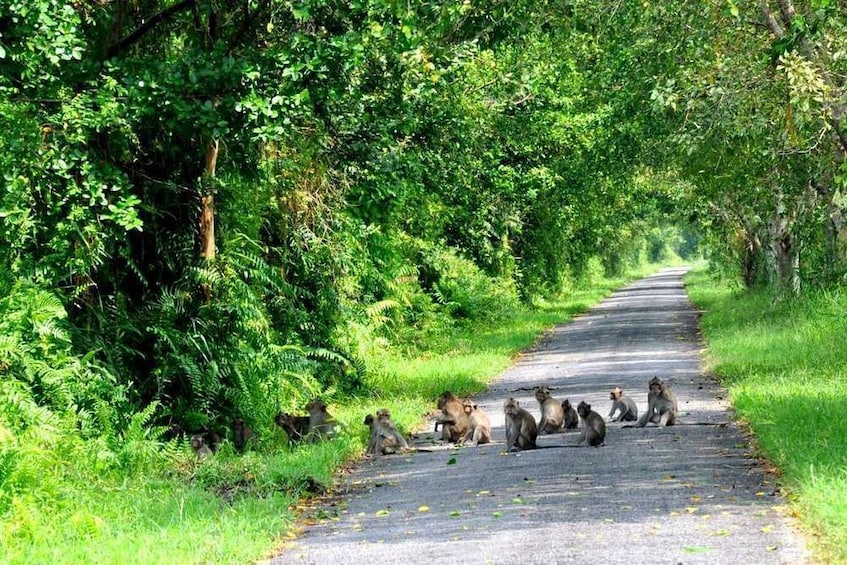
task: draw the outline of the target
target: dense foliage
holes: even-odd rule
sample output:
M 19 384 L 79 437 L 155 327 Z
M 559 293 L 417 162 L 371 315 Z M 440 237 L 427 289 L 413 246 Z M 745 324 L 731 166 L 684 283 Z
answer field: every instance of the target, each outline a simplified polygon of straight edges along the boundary
M 29 445 L 83 450 L 94 441 L 98 469 L 126 471 L 143 464 L 148 454 L 128 446 L 130 438 L 165 438 L 204 428 L 221 429 L 238 416 L 257 429 L 271 427 L 273 413 L 302 407 L 308 398 L 377 394 L 372 378 L 387 373 L 386 352 L 485 318 L 572 288 L 597 266 L 611 276 L 642 260 L 694 254 L 701 238 L 714 266 L 751 286 L 771 283 L 779 297 L 845 280 L 845 247 L 847 16 L 834 0 L 734 2 L 462 1 L 441 2 L 276 0 L 119 0 L 95 2 L 0 0 L 0 438 L 0 483 L 12 494 Z M 13 502 L 9 494 L 0 499 L 0 512 Z

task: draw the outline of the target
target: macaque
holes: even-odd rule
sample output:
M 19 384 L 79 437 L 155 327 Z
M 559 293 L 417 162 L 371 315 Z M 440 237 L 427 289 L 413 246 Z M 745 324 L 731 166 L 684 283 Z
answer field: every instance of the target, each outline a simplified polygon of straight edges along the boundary
M 331 438 L 335 432 L 335 424 L 334 420 L 327 410 L 327 406 L 320 398 L 316 398 L 307 404 L 306 408 L 309 413 L 309 425 L 308 438 L 311 443 L 325 438 Z
M 370 433 L 367 453 L 378 456 L 392 454 L 396 453 L 399 449 L 408 450 L 409 446 L 402 434 L 401 435 L 391 418 L 389 409 L 380 409 L 375 415 L 369 414 L 364 418 L 364 423 L 370 427 Z
M 253 440 L 254 435 L 252 430 L 245 422 L 242 418 L 236 418 L 232 423 L 233 441 L 233 445 L 238 452 L 243 452 L 244 450 Z
M 463 408 L 462 402 L 451 392 L 445 391 L 438 398 L 437 406 L 442 412 L 441 416 L 437 417 L 435 423 L 435 430 L 437 433 L 439 424 L 442 426 L 442 440 L 448 442 L 454 443 L 459 441 L 466 433 L 468 426 L 468 418 Z
M 538 432 L 541 434 L 550 434 L 562 431 L 564 420 L 564 411 L 560 402 L 555 399 L 550 395 L 550 389 L 546 386 L 542 386 L 537 389 L 535 393 L 535 398 L 539 402 L 541 411 L 541 417 L 538 424 Z
M 506 439 L 506 446 L 508 451 L 517 451 L 537 448 L 536 441 L 538 433 L 537 426 L 534 417 L 527 411 L 519 406 L 519 402 L 513 398 L 509 398 L 504 404 Z
M 492 440 L 492 433 L 490 420 L 486 413 L 482 410 L 471 400 L 468 399 L 463 402 L 463 410 L 468 418 L 468 428 L 463 440 L 464 442 L 473 441 L 474 445 L 490 443 Z
M 564 423 L 563 428 L 566 430 L 577 429 L 579 421 L 578 413 L 574 407 L 570 403 L 569 399 L 565 399 L 561 404 L 564 412 Z
M 609 422 L 630 421 L 636 421 L 638 418 L 638 412 L 636 404 L 631 398 L 625 397 L 621 388 L 617 387 L 610 391 L 610 399 L 613 403 L 607 418 Z M 613 418 L 615 411 L 619 411 L 617 416 Z
M 647 410 L 634 426 L 639 427 L 644 427 L 649 422 L 657 423 L 661 426 L 669 426 L 675 424 L 678 412 L 677 400 L 673 392 L 666 386 L 662 380 L 657 377 L 653 377 L 649 382 L 648 389 L 648 405 Z
M 290 442 L 298 442 L 304 439 L 308 435 L 310 416 L 295 416 L 288 413 L 278 412 L 274 419 L 275 423 L 283 429 L 287 435 Z
M 604 419 L 596 412 L 591 410 L 591 405 L 583 401 L 577 406 L 577 411 L 582 421 L 582 433 L 576 445 L 579 446 L 587 442 L 587 445 L 596 447 L 601 445 L 604 441 L 606 429 Z
M 213 430 L 205 429 L 202 433 L 204 442 L 209 449 L 214 453 L 218 451 L 222 442 L 222 434 Z
M 195 453 L 198 458 L 203 458 L 209 455 L 212 455 L 213 452 L 205 442 L 203 434 L 194 434 L 191 438 L 190 442 L 191 446 Z

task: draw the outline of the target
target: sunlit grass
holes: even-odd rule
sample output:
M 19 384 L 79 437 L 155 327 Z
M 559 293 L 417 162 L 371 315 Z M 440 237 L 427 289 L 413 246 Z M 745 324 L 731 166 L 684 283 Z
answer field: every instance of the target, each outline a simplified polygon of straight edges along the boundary
M 728 387 L 731 400 L 740 418 L 748 422 L 764 455 L 777 465 L 805 524 L 821 534 L 814 538 L 814 545 L 824 562 L 847 562 L 847 419 L 843 415 L 847 393 L 847 348 L 844 343 L 847 332 L 847 295 L 822 293 L 789 302 L 774 303 L 769 293 L 738 293 L 715 283 L 702 273 L 694 273 L 686 279 L 692 299 L 706 311 L 701 324 L 708 343 L 707 367 Z

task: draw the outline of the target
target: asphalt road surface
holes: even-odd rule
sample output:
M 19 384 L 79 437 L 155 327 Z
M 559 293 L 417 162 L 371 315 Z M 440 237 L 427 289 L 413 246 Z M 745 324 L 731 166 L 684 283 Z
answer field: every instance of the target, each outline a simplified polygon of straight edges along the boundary
M 743 431 L 735 424 L 721 388 L 701 372 L 698 314 L 687 298 L 681 280 L 685 269 L 668 269 L 619 290 L 588 313 L 552 330 L 476 399 L 493 420 L 495 443 L 476 447 L 430 446 L 424 433 L 415 443 L 432 450 L 363 461 L 342 478 L 335 492 L 303 516 L 303 530 L 272 562 L 276 564 L 314 564 L 599 563 L 604 562 L 690 564 L 738 563 L 755 564 L 810 562 L 803 540 L 779 508 L 783 503 L 776 483 L 753 454 Z M 584 399 L 605 417 L 610 408 L 609 390 L 618 385 L 637 402 L 640 414 L 646 409 L 646 382 L 658 375 L 671 385 L 679 401 L 680 425 L 669 427 L 624 428 L 620 423 L 609 424 L 604 446 L 573 448 L 579 432 L 539 436 L 540 450 L 504 454 L 503 402 L 512 395 L 538 419 L 540 415 L 533 388 L 546 384 L 558 400 L 569 398 L 574 406 Z

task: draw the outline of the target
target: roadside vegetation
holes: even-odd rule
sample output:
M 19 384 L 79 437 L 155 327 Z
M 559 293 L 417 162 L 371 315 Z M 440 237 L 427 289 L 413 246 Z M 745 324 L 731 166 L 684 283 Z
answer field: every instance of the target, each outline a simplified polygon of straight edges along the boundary
M 0 553 L 4 563 L 174 563 L 246 563 L 271 556 L 292 530 L 299 504 L 331 487 L 333 475 L 362 454 L 366 437 L 363 415 L 388 406 L 402 431 L 407 433 L 422 425 L 422 416 L 432 411 L 439 392 L 449 389 L 463 396 L 482 391 L 488 382 L 511 363 L 515 354 L 531 345 L 545 330 L 587 308 L 629 280 L 648 274 L 658 266 L 645 264 L 618 278 L 604 278 L 597 268 L 566 295 L 527 307 L 516 306 L 496 316 L 443 329 L 413 343 L 400 343 L 383 349 L 384 365 L 380 373 L 367 378 L 360 394 L 336 396 L 329 409 L 341 425 L 336 440 L 291 447 L 281 429 L 263 425 L 255 448 L 239 455 L 227 441 L 216 455 L 199 460 L 184 440 L 163 441 L 159 436 L 164 430 L 149 427 L 144 415 L 138 415 L 123 433 L 108 434 L 86 443 L 61 426 L 32 431 L 44 437 L 4 435 L 0 453 L 2 519 L 0 523 Z
M 826 563 L 847 563 L 847 421 L 844 417 L 844 399 L 847 394 L 847 348 L 843 345 L 847 330 L 847 294 L 841 289 L 806 294 L 802 299 L 775 302 L 771 293 L 744 291 L 736 285 L 712 278 L 704 271 L 689 273 L 686 279 L 687 289 L 693 301 L 704 310 L 701 325 L 708 345 L 707 371 L 714 374 L 727 389 L 738 417 L 749 425 L 761 454 L 777 468 L 789 501 L 808 531 L 819 561 Z

